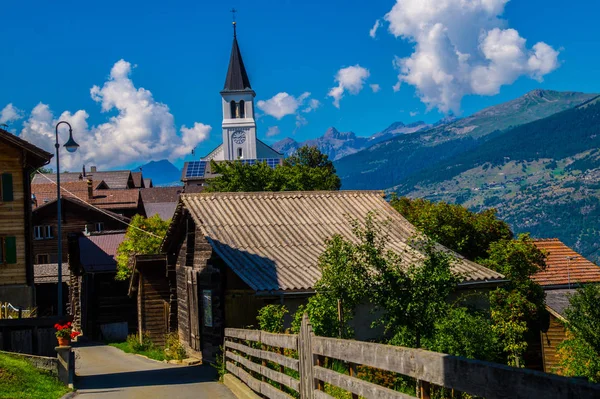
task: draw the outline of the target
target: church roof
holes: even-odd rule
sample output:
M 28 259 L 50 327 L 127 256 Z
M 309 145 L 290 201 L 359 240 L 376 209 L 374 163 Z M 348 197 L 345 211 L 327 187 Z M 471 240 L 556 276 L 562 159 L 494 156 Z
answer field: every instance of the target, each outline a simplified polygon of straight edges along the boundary
M 317 260 L 325 248 L 325 241 L 336 234 L 355 240 L 350 221 L 354 219 L 363 220 L 369 211 L 375 211 L 377 222 L 386 226 L 389 239 L 388 249 L 394 250 L 406 265 L 422 261 L 425 255 L 413 243 L 418 234 L 417 229 L 388 204 L 379 191 L 316 191 L 310 192 L 203 193 L 197 194 L 182 194 L 175 216 L 163 245 L 163 250 L 173 244 L 185 209 L 190 214 L 213 249 L 233 271 L 255 291 L 293 291 L 310 290 L 321 275 Z M 503 275 L 454 254 L 453 270 L 460 274 L 464 285 L 483 283 L 497 284 L 505 279 Z M 449 251 L 440 245 L 440 250 Z
M 223 91 L 236 91 L 251 90 L 251 86 L 249 80 L 242 58 L 240 50 L 238 45 L 237 38 L 234 30 L 234 35 L 228 70 Z

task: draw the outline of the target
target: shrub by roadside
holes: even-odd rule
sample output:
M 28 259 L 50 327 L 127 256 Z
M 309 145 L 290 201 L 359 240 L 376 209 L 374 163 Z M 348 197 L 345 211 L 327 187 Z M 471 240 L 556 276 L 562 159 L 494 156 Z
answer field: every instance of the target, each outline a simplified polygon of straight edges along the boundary
M 172 360 L 181 360 L 186 358 L 185 348 L 180 344 L 177 332 L 173 332 L 168 334 L 167 333 L 165 347 L 164 349 L 153 344 L 148 334 L 144 333 L 143 332 L 141 344 L 136 334 L 130 334 L 125 342 L 115 343 L 108 343 L 109 346 L 113 346 L 127 353 L 137 354 L 145 356 L 151 359 L 159 361 Z

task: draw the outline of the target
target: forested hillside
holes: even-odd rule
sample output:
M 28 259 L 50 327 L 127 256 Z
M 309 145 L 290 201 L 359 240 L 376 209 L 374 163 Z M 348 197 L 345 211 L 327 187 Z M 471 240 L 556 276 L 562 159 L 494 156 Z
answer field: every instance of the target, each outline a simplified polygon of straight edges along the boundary
M 453 157 L 409 177 L 393 188 L 396 192 L 411 196 L 462 204 L 474 210 L 495 207 L 503 218 L 518 232 L 530 231 L 536 237 L 558 237 L 590 259 L 600 261 L 600 99 L 596 98 L 583 105 L 513 129 L 483 142 L 474 150 Z

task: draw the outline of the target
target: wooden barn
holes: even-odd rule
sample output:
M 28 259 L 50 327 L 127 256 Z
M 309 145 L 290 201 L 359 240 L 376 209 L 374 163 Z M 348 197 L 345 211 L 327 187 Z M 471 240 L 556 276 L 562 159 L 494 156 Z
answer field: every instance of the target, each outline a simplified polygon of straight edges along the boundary
M 34 296 L 34 273 L 32 251 L 33 232 L 30 175 L 37 169 L 49 163 L 53 155 L 0 128 L 0 298 L 0 302 L 11 302 L 14 306 L 25 307 L 31 307 L 35 305 Z
M 546 269 L 535 274 L 532 278 L 544 288 L 546 295 L 546 308 L 549 312 L 547 325 L 541 330 L 541 352 L 543 360 L 543 371 L 552 373 L 557 365 L 556 351 L 559 344 L 565 340 L 566 336 L 565 322 L 567 322 L 564 311 L 569 305 L 568 297 L 574 293 L 576 288 L 585 284 L 600 283 L 600 267 L 573 250 L 558 239 L 539 239 L 534 241 L 536 247 L 546 252 L 547 256 L 546 263 Z
M 223 341 L 224 327 L 243 327 L 256 324 L 257 310 L 268 303 L 283 303 L 293 312 L 314 293 L 313 285 L 320 277 L 318 258 L 325 248 L 325 240 L 336 234 L 353 237 L 350 219 L 363 220 L 369 211 L 377 211 L 377 221 L 389 220 L 389 247 L 403 257 L 406 263 L 422 260 L 424 255 L 409 243 L 418 234 L 416 228 L 391 207 L 379 191 L 336 191 L 332 192 L 221 193 L 182 194 L 177 208 L 163 245 L 163 250 L 167 255 L 167 268 L 176 272 L 178 328 L 180 340 L 187 348 L 189 354 L 208 360 L 214 359 Z M 458 289 L 480 289 L 484 287 L 494 287 L 505 281 L 504 276 L 456 255 L 457 259 L 453 267 L 465 277 Z M 356 321 L 357 333 L 368 333 L 369 320 L 360 319 Z
M 116 252 L 119 245 L 124 239 L 125 231 L 107 231 L 88 235 L 72 234 L 69 238 L 69 266 L 71 270 L 69 303 L 74 324 L 84 335 L 93 339 L 126 338 L 127 334 L 136 332 L 136 310 L 135 303 L 128 295 L 129 282 L 115 280 L 116 272 Z
M 141 343 L 142 334 L 147 334 L 153 343 L 164 347 L 166 334 L 177 330 L 177 306 L 175 273 L 167 271 L 166 255 L 135 255 L 129 287 L 129 297 L 135 296 L 137 305 L 137 332 Z

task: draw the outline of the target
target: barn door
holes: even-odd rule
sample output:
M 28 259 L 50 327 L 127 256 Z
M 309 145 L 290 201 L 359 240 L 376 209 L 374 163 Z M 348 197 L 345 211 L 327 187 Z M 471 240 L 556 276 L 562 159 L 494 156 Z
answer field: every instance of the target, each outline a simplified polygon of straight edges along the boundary
M 200 336 L 199 313 L 198 298 L 197 275 L 196 271 L 192 270 L 188 270 L 187 281 L 187 290 L 189 322 L 189 331 L 190 335 L 189 339 L 190 347 L 194 350 L 200 352 Z

